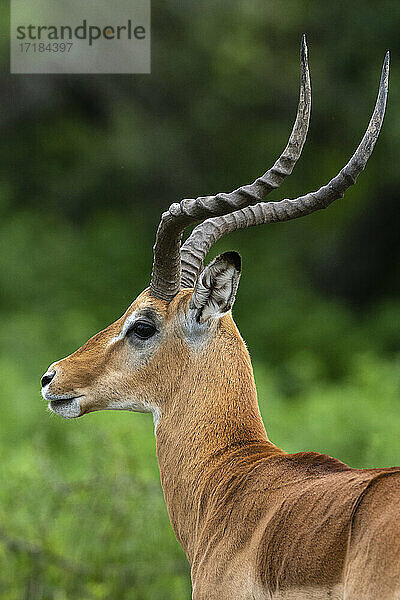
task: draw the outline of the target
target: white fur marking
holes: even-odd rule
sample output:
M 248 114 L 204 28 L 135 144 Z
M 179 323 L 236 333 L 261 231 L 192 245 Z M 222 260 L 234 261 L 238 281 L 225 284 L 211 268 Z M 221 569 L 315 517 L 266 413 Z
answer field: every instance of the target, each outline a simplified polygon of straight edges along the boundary
M 155 407 L 153 410 L 153 414 L 154 430 L 154 434 L 156 435 L 157 428 L 161 415 L 161 411 L 159 407 Z
M 70 419 L 74 418 L 79 417 L 81 413 L 81 409 L 80 405 L 79 398 L 73 398 L 68 400 L 60 400 L 56 402 L 52 401 L 49 402 L 48 407 L 50 411 L 66 419 Z
M 133 311 L 126 319 L 124 323 L 120 334 L 114 337 L 110 340 L 109 345 L 111 345 L 125 337 L 127 331 L 132 323 L 136 320 L 137 312 L 138 311 Z

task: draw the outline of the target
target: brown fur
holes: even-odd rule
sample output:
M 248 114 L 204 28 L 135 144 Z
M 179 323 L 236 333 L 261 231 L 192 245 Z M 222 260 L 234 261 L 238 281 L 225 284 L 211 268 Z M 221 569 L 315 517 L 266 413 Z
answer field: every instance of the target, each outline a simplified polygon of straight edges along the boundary
M 192 349 L 184 338 L 183 323 L 192 291 L 184 289 L 170 304 L 151 298 L 147 290 L 140 295 L 121 319 L 91 339 L 75 353 L 53 365 L 58 374 L 50 385 L 53 394 L 82 394 L 82 414 L 108 407 L 109 401 L 134 396 L 148 402 L 149 398 L 162 413 L 156 431 L 157 452 L 163 490 L 173 528 L 192 566 L 193 599 L 197 600 L 334 598 L 350 600 L 373 599 L 392 600 L 400 598 L 400 534 L 399 515 L 400 469 L 356 470 L 333 458 L 315 453 L 286 454 L 269 441 L 259 411 L 251 363 L 246 347 L 230 315 L 221 318 L 206 344 Z M 134 369 L 125 340 L 109 343 L 120 331 L 126 316 L 143 306 L 154 309 L 163 325 L 163 341 L 148 361 Z

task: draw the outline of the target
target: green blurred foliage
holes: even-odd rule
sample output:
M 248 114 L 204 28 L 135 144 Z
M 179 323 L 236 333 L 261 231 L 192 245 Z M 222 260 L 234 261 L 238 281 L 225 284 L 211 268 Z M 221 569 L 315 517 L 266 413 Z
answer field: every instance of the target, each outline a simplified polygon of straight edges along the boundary
M 398 68 L 400 4 L 394 0 L 326 3 L 311 0 L 191 1 L 153 2 L 153 67 L 151 76 L 9 76 L 7 38 L 0 37 L 2 115 L 0 121 L 4 141 L 0 149 L 0 391 L 3 408 L 0 429 L 0 596 L 6 600 L 135 600 L 176 600 L 190 597 L 189 568 L 172 532 L 160 489 L 151 420 L 148 416 L 119 413 L 92 414 L 75 422 L 64 422 L 49 414 L 39 394 L 39 378 L 50 362 L 69 353 L 124 311 L 134 297 L 148 284 L 154 233 L 161 211 L 172 201 L 232 188 L 254 178 L 272 164 L 286 142 L 297 102 L 299 40 L 304 31 L 308 35 L 314 104 L 308 143 L 292 177 L 271 198 L 291 197 L 318 187 L 339 170 L 358 142 L 374 102 L 381 60 L 387 47 L 392 49 L 393 62 L 389 105 L 383 131 L 368 167 L 353 190 L 329 210 L 300 221 L 254 231 L 239 232 L 220 242 L 211 254 L 235 247 L 244 257 L 244 270 L 234 315 L 253 357 L 263 417 L 271 440 L 289 451 L 316 450 L 332 454 L 356 467 L 400 464 L 399 345 L 400 335 L 398 201 L 400 171 L 393 167 L 400 152 L 400 81 Z M 4 30 L 8 27 L 8 14 L 3 6 L 0 17 Z

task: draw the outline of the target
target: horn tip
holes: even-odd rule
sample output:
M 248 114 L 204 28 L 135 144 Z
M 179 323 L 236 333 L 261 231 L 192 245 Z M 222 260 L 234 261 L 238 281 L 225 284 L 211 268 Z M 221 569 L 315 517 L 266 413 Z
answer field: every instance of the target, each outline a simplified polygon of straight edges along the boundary
M 388 49 L 385 54 L 385 56 L 383 66 L 383 70 L 386 71 L 389 69 L 390 61 L 390 52 Z
M 306 38 L 306 34 L 304 34 L 302 35 L 301 44 L 301 58 L 302 62 L 305 62 L 307 59 L 308 50 Z
M 390 52 L 391 51 L 387 50 L 384 61 L 383 66 L 383 71 L 386 72 L 389 70 L 390 60 Z
M 387 94 L 388 84 L 389 75 L 390 57 L 390 51 L 388 50 L 385 55 L 385 56 L 382 68 L 380 87 L 383 92 Z

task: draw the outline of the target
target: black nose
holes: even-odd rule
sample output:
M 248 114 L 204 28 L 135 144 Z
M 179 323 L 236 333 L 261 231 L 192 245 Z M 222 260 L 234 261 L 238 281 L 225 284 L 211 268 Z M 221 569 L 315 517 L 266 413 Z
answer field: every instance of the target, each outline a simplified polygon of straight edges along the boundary
M 42 387 L 43 387 L 50 383 L 53 379 L 56 373 L 56 371 L 54 370 L 50 372 L 46 372 L 41 379 L 41 383 Z

